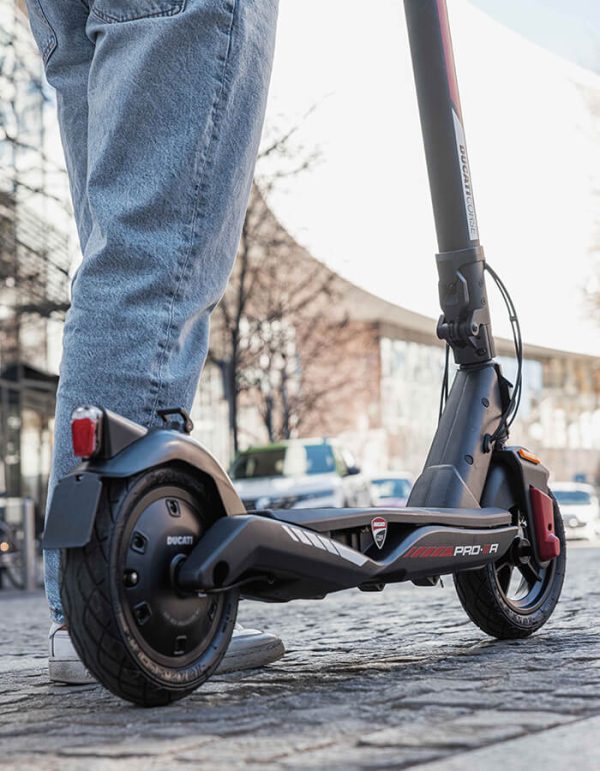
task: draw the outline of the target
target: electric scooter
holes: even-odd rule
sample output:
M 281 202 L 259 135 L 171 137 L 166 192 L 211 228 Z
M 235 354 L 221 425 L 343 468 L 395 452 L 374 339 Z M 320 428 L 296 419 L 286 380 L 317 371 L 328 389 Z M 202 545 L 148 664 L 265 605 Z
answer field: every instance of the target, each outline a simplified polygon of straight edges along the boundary
M 437 259 L 441 310 L 436 334 L 448 345 L 439 424 L 422 473 L 417 479 L 406 508 L 266 510 L 247 513 L 226 472 L 203 446 L 190 437 L 192 422 L 181 407 L 159 411 L 164 425 L 149 430 L 101 407 L 82 406 L 72 416 L 73 450 L 83 462 L 57 485 L 51 502 L 43 547 L 63 550 L 62 601 L 74 646 L 91 673 L 114 694 L 142 706 L 162 705 L 190 694 L 215 672 L 230 642 L 240 597 L 269 602 L 324 598 L 329 593 L 351 588 L 373 593 L 392 583 L 410 581 L 420 586 L 434 586 L 442 575 L 452 574 L 461 603 L 471 620 L 492 637 L 513 639 L 529 636 L 549 619 L 559 599 L 565 572 L 565 537 L 560 512 L 548 486 L 548 472 L 539 459 L 525 448 L 507 445 L 509 427 L 518 409 L 522 375 L 522 345 L 516 312 L 503 282 L 486 263 L 480 242 L 445 0 L 404 0 L 439 248 Z M 495 356 L 486 286 L 486 271 L 494 278 L 510 310 L 519 370 L 514 387 L 504 377 Z M 450 389 L 448 365 L 450 349 L 458 366 Z

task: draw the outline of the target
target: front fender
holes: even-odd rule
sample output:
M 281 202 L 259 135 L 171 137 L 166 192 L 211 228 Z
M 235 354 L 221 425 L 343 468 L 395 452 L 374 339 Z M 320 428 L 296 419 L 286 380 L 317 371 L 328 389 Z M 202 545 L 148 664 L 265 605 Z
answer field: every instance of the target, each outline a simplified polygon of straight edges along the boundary
M 54 491 L 48 513 L 42 547 L 46 549 L 79 548 L 85 546 L 90 539 L 104 480 L 110 478 L 126 478 L 162 465 L 174 462 L 182 463 L 210 478 L 226 515 L 245 514 L 245 508 L 226 472 L 210 452 L 192 437 L 170 429 L 156 429 L 136 440 L 112 458 L 93 460 L 83 463 L 58 483 Z
M 489 505 L 492 498 L 498 502 L 494 504 L 509 509 L 512 505 L 501 496 L 513 496 L 515 503 L 531 518 L 530 488 L 534 487 L 548 494 L 548 483 L 549 473 L 547 468 L 540 462 L 533 463 L 523 458 L 519 453 L 522 448 L 515 446 L 510 446 L 495 452 L 482 498 L 482 505 Z M 500 479 L 503 474 L 507 484 L 503 489 Z
M 510 511 L 515 505 L 526 515 L 533 539 L 533 547 L 539 562 L 543 564 L 539 551 L 539 546 L 538 542 L 541 535 L 536 529 L 536 519 L 534 515 L 531 496 L 533 488 L 539 490 L 546 495 L 550 493 L 548 484 L 549 476 L 548 470 L 539 460 L 531 461 L 519 453 L 523 449 L 517 446 L 510 446 L 495 452 L 482 497 L 481 506 L 488 506 L 494 505 Z

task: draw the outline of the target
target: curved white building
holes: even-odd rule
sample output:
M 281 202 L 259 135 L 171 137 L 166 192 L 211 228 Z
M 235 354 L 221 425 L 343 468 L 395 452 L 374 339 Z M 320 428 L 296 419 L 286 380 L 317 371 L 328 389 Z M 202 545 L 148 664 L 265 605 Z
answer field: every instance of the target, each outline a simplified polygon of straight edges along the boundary
M 291 234 L 313 254 L 349 280 L 388 301 L 432 317 L 437 315 L 436 278 L 433 256 L 436 247 L 402 5 L 398 0 L 376 0 L 366 14 L 362 0 L 304 0 L 281 4 L 280 26 L 269 113 L 270 122 L 294 124 L 311 106 L 318 105 L 298 131 L 299 145 L 320 151 L 320 160 L 309 172 L 292 179 L 269 200 L 272 209 Z M 599 239 L 598 194 L 600 175 L 600 77 L 555 56 L 498 23 L 464 0 L 448 0 L 482 242 L 490 263 L 501 272 L 519 308 L 526 341 L 538 345 L 600 355 L 600 332 L 591 319 L 584 291 L 593 277 Z M 508 334 L 500 303 L 494 302 L 497 331 Z

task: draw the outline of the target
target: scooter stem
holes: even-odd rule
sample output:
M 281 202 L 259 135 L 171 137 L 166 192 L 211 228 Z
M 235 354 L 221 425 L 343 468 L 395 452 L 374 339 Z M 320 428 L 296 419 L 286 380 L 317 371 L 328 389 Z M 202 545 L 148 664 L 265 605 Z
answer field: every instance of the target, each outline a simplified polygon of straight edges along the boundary
M 438 243 L 440 252 L 437 256 L 440 302 L 443 313 L 438 324 L 437 335 L 452 347 L 456 363 L 461 365 L 480 364 L 490 361 L 495 356 L 485 282 L 485 258 L 480 242 L 454 59 L 445 0 L 405 0 L 406 16 Z

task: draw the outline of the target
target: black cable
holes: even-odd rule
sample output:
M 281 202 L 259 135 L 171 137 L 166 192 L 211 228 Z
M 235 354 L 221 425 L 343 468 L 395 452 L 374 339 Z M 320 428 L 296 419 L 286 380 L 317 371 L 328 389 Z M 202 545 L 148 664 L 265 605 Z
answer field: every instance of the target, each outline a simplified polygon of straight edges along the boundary
M 448 399 L 449 387 L 449 372 L 450 350 L 450 345 L 446 343 L 445 354 L 445 360 L 444 369 L 440 399 L 438 422 L 440 421 L 446 404 Z
M 496 429 L 493 434 L 486 436 L 486 447 L 491 450 L 491 445 L 499 440 L 503 442 L 508 438 L 509 430 L 517 415 L 521 403 L 523 371 L 523 346 L 521 328 L 516 309 L 510 293 L 497 273 L 486 263 L 485 268 L 494 281 L 504 301 L 509 314 L 515 349 L 515 354 L 517 362 L 517 372 L 511 397 Z M 439 414 L 440 421 L 448 399 L 449 385 L 449 358 L 450 346 L 446 345 L 444 372 L 440 399 Z
M 507 288 L 496 272 L 487 263 L 484 268 L 489 272 L 499 290 L 507 308 L 512 329 L 517 363 L 517 372 L 511 397 L 495 431 L 487 440 L 488 447 L 499 440 L 503 442 L 508 438 L 508 432 L 516 417 L 521 403 L 523 374 L 523 344 L 519 318 L 513 300 Z

